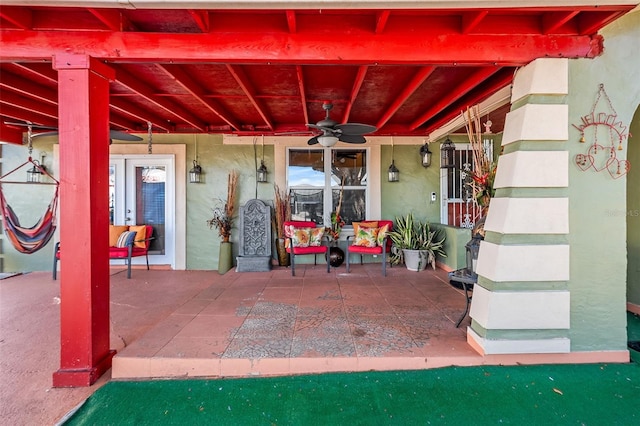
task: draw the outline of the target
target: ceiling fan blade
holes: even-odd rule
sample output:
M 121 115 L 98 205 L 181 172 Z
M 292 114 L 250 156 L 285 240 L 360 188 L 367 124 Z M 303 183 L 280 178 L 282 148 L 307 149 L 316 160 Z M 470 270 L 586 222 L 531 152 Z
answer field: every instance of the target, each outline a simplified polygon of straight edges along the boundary
M 127 141 L 142 141 L 143 139 L 144 138 L 124 132 L 116 130 L 110 130 L 110 138 L 113 139 Z
M 144 139 L 141 137 L 124 132 L 116 130 L 110 130 L 110 139 L 113 139 L 127 141 L 141 141 Z M 55 131 L 46 132 L 34 134 L 33 133 L 32 137 L 48 136 L 53 136 L 58 135 L 59 132 L 57 130 Z
M 27 123 L 17 122 L 9 122 L 5 121 L 4 123 L 5 125 L 14 126 L 28 127 L 31 126 L 33 130 L 34 129 L 49 130 L 56 130 L 56 127 L 54 127 L 42 125 Z
M 365 124 L 355 123 L 346 123 L 344 124 L 337 124 L 335 127 L 336 130 L 340 130 L 343 134 L 354 135 L 361 135 L 373 132 L 378 129 L 374 126 Z
M 318 136 L 315 136 L 308 140 L 308 145 L 314 145 L 319 143 L 318 138 Z
M 324 132 L 328 132 L 332 133 L 336 131 L 335 130 L 333 127 L 329 127 L 321 125 L 311 124 L 306 124 L 306 126 L 307 126 L 314 129 L 320 130 Z
M 361 144 L 366 143 L 366 139 L 361 135 L 346 134 L 342 133 L 344 134 L 339 135 L 339 140 L 346 143 L 359 144 Z

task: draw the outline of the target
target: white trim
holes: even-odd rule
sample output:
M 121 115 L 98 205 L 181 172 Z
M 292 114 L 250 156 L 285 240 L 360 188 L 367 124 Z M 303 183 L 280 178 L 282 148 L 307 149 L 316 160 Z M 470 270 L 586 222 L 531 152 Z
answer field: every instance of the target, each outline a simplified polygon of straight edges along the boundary
M 504 146 L 517 141 L 564 141 L 568 140 L 568 105 L 562 104 L 526 104 L 523 106 L 507 113 L 503 135 L 502 144 Z
M 499 156 L 497 171 L 494 183 L 494 188 L 544 188 L 567 187 L 569 183 L 569 155 L 567 151 L 517 151 Z
M 518 340 L 486 339 L 480 336 L 469 326 L 467 330 L 468 339 L 475 341 L 477 345 L 481 346 L 485 355 L 500 354 L 531 354 L 554 353 L 570 353 L 570 339 L 566 338 Z
M 513 103 L 528 95 L 536 94 L 545 95 L 564 95 L 568 94 L 568 58 L 540 58 L 519 69 L 514 78 L 512 98 Z
M 556 329 L 570 329 L 570 293 L 566 290 L 532 291 L 490 291 L 477 284 L 474 288 L 473 300 L 470 315 L 475 321 L 485 329 L 508 330 L 533 330 Z
M 570 252 L 569 245 L 564 244 L 550 245 L 499 245 L 486 241 L 482 241 L 479 250 L 476 273 L 494 282 L 509 282 L 513 281 L 520 282 L 568 281 L 570 277 L 569 265 L 570 261 Z
M 567 234 L 569 230 L 569 203 L 568 198 L 504 198 L 494 197 L 491 201 L 491 208 L 485 223 L 485 230 L 506 234 Z

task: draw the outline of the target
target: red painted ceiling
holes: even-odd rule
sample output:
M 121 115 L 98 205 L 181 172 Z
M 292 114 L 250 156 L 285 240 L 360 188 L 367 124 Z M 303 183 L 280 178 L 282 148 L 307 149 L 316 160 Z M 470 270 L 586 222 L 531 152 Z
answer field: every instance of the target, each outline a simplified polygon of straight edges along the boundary
M 567 7 L 520 9 L 452 10 L 192 10 L 105 9 L 4 6 L 0 9 L 0 108 L 2 139 L 18 143 L 12 135 L 24 129 L 4 123 L 27 122 L 56 128 L 58 111 L 57 72 L 52 69 L 52 56 L 64 53 L 88 54 L 105 62 L 116 71 L 116 80 L 111 83 L 111 126 L 115 129 L 143 133 L 150 121 L 155 132 L 262 134 L 267 135 L 310 131 L 304 123 L 314 123 L 324 118 L 323 102 L 330 101 L 334 106 L 330 116 L 338 122 L 355 122 L 375 125 L 378 135 L 426 135 L 511 82 L 516 68 L 538 57 L 593 57 L 602 53 L 602 41 L 596 34 L 600 28 L 630 10 L 633 6 Z M 494 131 L 501 131 L 508 104 L 491 113 Z

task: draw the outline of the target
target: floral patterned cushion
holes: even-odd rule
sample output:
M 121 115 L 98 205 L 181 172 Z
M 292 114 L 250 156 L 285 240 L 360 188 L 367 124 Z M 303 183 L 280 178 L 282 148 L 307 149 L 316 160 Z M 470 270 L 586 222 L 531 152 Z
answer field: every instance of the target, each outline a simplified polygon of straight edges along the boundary
M 377 247 L 377 238 L 378 228 L 370 228 L 360 227 L 358 231 L 355 235 L 354 245 L 358 246 L 367 247 Z
M 377 228 L 378 226 L 378 222 L 376 221 L 369 221 L 365 222 L 353 222 L 352 224 L 354 232 L 355 236 L 358 232 L 360 228 Z
M 291 239 L 292 239 L 292 243 L 294 247 L 309 247 L 310 241 L 310 232 L 313 228 L 294 228 Z
M 310 247 L 314 247 L 321 246 L 322 240 L 324 233 L 325 229 L 323 227 L 319 227 L 317 228 L 311 228 L 310 231 L 309 245 Z
M 376 243 L 379 247 L 384 245 L 384 241 L 389 228 L 388 224 L 384 225 L 384 226 L 377 228 L 378 231 L 376 237 Z

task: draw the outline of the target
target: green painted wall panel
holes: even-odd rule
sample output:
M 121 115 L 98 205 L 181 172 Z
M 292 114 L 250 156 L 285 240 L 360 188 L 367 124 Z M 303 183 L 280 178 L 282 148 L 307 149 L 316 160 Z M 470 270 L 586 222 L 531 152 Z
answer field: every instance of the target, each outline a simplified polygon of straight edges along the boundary
M 632 166 L 628 175 L 627 186 L 627 209 L 625 213 L 627 224 L 627 248 L 628 252 L 627 265 L 627 298 L 630 303 L 640 306 L 640 167 L 640 107 L 635 112 L 630 131 L 630 135 L 637 135 L 636 137 L 630 136 L 628 146 L 629 160 Z
M 627 217 L 616 212 L 627 212 L 626 178 L 614 179 L 606 172 L 582 171 L 572 162 L 576 155 L 585 151 L 585 145 L 578 142 L 581 134 L 571 126 L 567 146 L 571 163 L 569 168 L 570 228 L 571 263 L 569 288 L 571 292 L 571 351 L 616 350 L 626 349 L 626 325 Z M 589 113 L 602 83 L 621 121 L 626 125 L 630 123 L 640 101 L 640 58 L 635 52 L 640 35 L 640 13 L 635 12 L 622 18 L 602 31 L 605 41 L 605 51 L 601 56 L 593 59 L 570 60 L 569 65 L 570 94 L 568 98 L 570 124 L 579 124 L 581 116 Z M 606 99 L 602 99 L 596 111 L 607 111 Z M 618 155 L 626 156 L 628 151 L 617 151 Z

